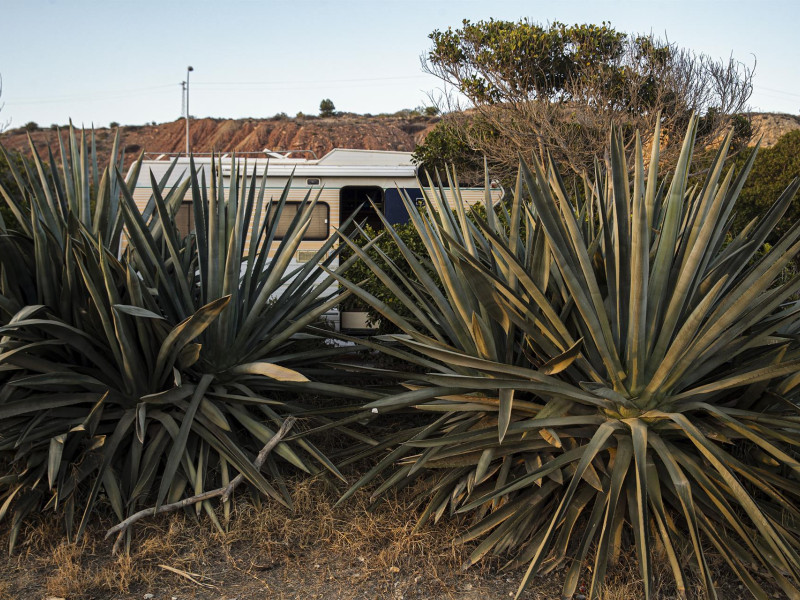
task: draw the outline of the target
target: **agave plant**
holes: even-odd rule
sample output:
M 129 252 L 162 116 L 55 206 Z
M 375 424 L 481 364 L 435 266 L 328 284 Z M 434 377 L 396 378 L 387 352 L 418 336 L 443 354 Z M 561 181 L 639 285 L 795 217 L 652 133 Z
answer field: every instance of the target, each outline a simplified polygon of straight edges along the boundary
M 192 234 L 182 240 L 172 219 L 182 194 L 164 199 L 153 179 L 155 220 L 162 224 L 163 240 L 151 234 L 151 229 L 129 193 L 124 193 L 123 212 L 131 239 L 128 250 L 131 262 L 139 266 L 145 283 L 157 290 L 162 311 L 172 320 L 180 321 L 192 314 L 199 306 L 230 295 L 232 304 L 205 334 L 205 348 L 200 351 L 200 360 L 208 371 L 222 377 L 233 369 L 259 371 L 271 378 L 306 380 L 303 376 L 277 365 L 288 361 L 300 365 L 305 358 L 310 364 L 318 361 L 320 348 L 312 349 L 309 355 L 287 356 L 286 347 L 292 343 L 296 335 L 340 302 L 333 277 L 325 275 L 322 268 L 337 265 L 338 251 L 335 238 L 327 240 L 309 260 L 293 271 L 290 265 L 308 226 L 317 200 L 308 192 L 286 233 L 277 240 L 278 225 L 292 184 L 291 178 L 278 199 L 265 199 L 266 167 L 260 175 L 257 168 L 252 169 L 249 185 L 243 174 L 248 171 L 247 163 L 240 165 L 233 155 L 227 190 L 220 165 L 211 159 L 211 186 L 200 180 L 193 161 L 185 185 L 190 183 L 195 227 Z
M 124 514 L 126 500 L 137 498 L 142 444 L 122 453 L 120 445 L 133 427 L 138 398 L 163 388 L 153 382 L 153 366 L 170 371 L 174 365 L 188 363 L 184 348 L 222 307 L 212 305 L 188 322 L 172 328 L 155 311 L 158 305 L 132 270 L 119 262 L 123 223 L 119 200 L 126 181 L 117 178 L 119 136 L 115 139 L 109 166 L 99 175 L 93 137 L 90 144 L 71 127 L 65 145 L 59 133 L 61 166 L 50 153 L 49 166 L 42 161 L 31 143 L 32 159 L 23 161 L 23 171 L 9 161 L 18 190 L 0 190 L 17 221 L 15 229 L 2 231 L 0 262 L 0 309 L 4 313 L 0 335 L 0 368 L 5 376 L 0 394 L 3 430 L 2 451 L 16 465 L 3 478 L 2 517 L 14 507 L 10 544 L 12 549 L 25 515 L 45 504 L 64 510 L 69 537 L 78 499 L 86 500 L 77 534 L 84 529 L 101 487 L 119 515 Z M 127 488 L 115 476 L 122 456 L 131 458 Z M 138 170 L 136 162 L 127 183 L 134 184 Z
M 307 380 L 304 374 L 277 363 L 299 364 L 331 353 L 324 344 L 295 351 L 294 334 L 332 305 L 325 288 L 317 288 L 313 262 L 298 273 L 287 273 L 288 259 L 309 222 L 310 210 L 302 211 L 292 223 L 274 258 L 267 256 L 285 194 L 277 211 L 262 210 L 263 187 L 257 202 L 252 189 L 233 184 L 226 199 L 214 180 L 210 199 L 193 169 L 190 180 L 166 189 L 167 176 L 152 185 L 152 196 L 141 214 L 130 197 L 141 163 L 135 163 L 126 183 L 115 155 L 99 177 L 95 151 L 71 129 L 67 149 L 62 148 L 60 169 L 53 158 L 47 169 L 36 153 L 15 176 L 26 202 L 20 204 L 8 190 L 2 192 L 20 224 L 19 229 L 0 232 L 0 309 L 4 314 L 0 335 L 0 451 L 11 468 L 0 480 L 0 518 L 12 514 L 12 548 L 25 516 L 44 506 L 64 511 L 68 537 L 82 535 L 99 497 L 106 497 L 119 520 L 127 517 L 144 504 L 159 504 L 198 494 L 241 473 L 255 491 L 289 505 L 288 492 L 280 481 L 277 458 L 271 454 L 265 466 L 279 483 L 275 487 L 252 463 L 256 452 L 273 436 L 284 415 L 300 409 L 262 394 L 265 379 L 281 390 Z M 316 462 L 338 475 L 335 467 L 309 442 L 299 438 L 294 444 L 280 443 L 274 453 L 304 471 L 316 471 Z M 197 233 L 181 241 L 171 218 L 190 184 L 198 218 Z M 242 234 L 248 223 L 256 223 L 257 239 L 248 245 Z M 271 298 L 282 283 L 292 301 Z M 76 511 L 83 513 L 76 532 L 72 531 Z M 217 522 L 212 506 L 204 502 L 205 511 Z M 328 389 L 327 385 L 307 383 L 308 389 Z
M 140 266 L 146 284 L 156 289 L 160 310 L 175 322 L 183 320 L 208 303 L 230 298 L 217 319 L 198 338 L 194 377 L 206 377 L 214 384 L 207 396 L 215 410 L 215 423 L 227 431 L 238 427 L 263 444 L 271 438 L 283 422 L 283 415 L 305 410 L 294 402 L 269 400 L 268 394 L 288 390 L 329 393 L 363 399 L 377 396 L 364 390 L 320 381 L 329 372 L 318 367 L 321 360 L 340 354 L 343 348 L 327 345 L 323 335 L 300 334 L 343 300 L 333 275 L 326 275 L 323 268 L 335 268 L 336 275 L 351 266 L 356 256 L 339 264 L 335 237 L 325 241 L 309 260 L 293 270 L 290 264 L 309 225 L 317 199 L 309 191 L 284 235 L 278 241 L 277 230 L 292 184 L 291 177 L 278 199 L 264 200 L 268 168 L 263 169 L 259 186 L 257 168 L 252 169 L 248 186 L 246 161 L 241 164 L 233 156 L 227 190 L 220 164 L 212 158 L 210 187 L 200 178 L 205 175 L 191 162 L 188 182 L 191 186 L 195 231 L 182 240 L 172 219 L 178 204 L 164 200 L 154 184 L 153 204 L 163 233 L 163 243 L 153 236 L 129 193 L 124 192 L 123 210 L 130 238 L 130 260 Z M 308 458 L 303 458 L 283 442 L 276 447 L 277 454 L 307 473 L 318 470 L 308 457 L 342 480 L 339 470 L 309 441 L 297 437 L 296 444 Z M 176 385 L 153 401 L 190 398 L 193 386 Z M 162 481 L 158 501 L 166 496 L 177 462 Z M 304 372 L 314 374 L 317 380 L 311 382 Z M 276 472 L 272 457 L 267 464 Z
M 569 191 L 553 164 L 521 164 L 506 231 L 488 206 L 486 220 L 469 220 L 461 209 L 453 216 L 439 191 L 429 194 L 426 213 L 406 202 L 443 287 L 431 286 L 424 273 L 426 258 L 403 252 L 419 281 L 392 285 L 416 318 L 404 319 L 353 283 L 344 284 L 404 331 L 392 343 L 375 345 L 428 371 L 406 376 L 409 390 L 366 405 L 381 412 L 411 407 L 443 414 L 438 419 L 393 438 L 397 446 L 349 491 L 348 495 L 394 465 L 394 471 L 375 494 L 430 474 L 419 501 L 427 503 L 420 522 L 451 512 L 471 514 L 474 523 L 461 540 L 480 540 L 468 565 L 490 552 L 514 552 L 508 566 L 529 565 L 518 594 L 537 576 L 566 563 L 563 598 L 573 597 L 590 550 L 595 548 L 589 596 L 599 597 L 607 569 L 628 539 L 635 547 L 647 597 L 651 597 L 654 555 L 658 555 L 672 571 L 679 596 L 686 595 L 689 570 L 700 582 L 706 597 L 717 597 L 707 551 L 720 555 L 756 598 L 768 598 L 757 574 L 766 575 L 790 597 L 800 597 L 799 418 L 796 401 L 800 379 L 798 276 L 778 282 L 781 271 L 800 252 L 800 222 L 765 253 L 764 240 L 785 212 L 800 184 L 794 181 L 768 212 L 734 236 L 729 229 L 734 205 L 755 156 L 737 173 L 724 167 L 731 136 L 722 143 L 701 187 L 687 188 L 697 120 L 692 121 L 671 181 L 658 179 L 659 145 L 655 142 L 647 168 L 638 134 L 629 168 L 620 134 L 612 131 L 608 163 L 597 166 L 593 180 L 585 178 L 582 192 Z M 372 263 L 376 276 L 389 280 L 389 273 Z

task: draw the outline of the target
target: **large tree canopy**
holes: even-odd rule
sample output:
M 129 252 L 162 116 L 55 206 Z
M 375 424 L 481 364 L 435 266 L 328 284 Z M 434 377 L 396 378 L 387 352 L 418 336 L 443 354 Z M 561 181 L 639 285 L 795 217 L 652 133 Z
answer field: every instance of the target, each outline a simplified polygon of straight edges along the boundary
M 440 75 L 456 84 L 462 92 L 475 101 L 490 102 L 537 98 L 551 100 L 569 96 L 576 81 L 596 77 L 598 68 L 612 67 L 625 50 L 626 36 L 605 25 L 584 25 L 569 27 L 557 22 L 547 28 L 525 21 L 516 23 L 492 20 L 473 24 L 465 20 L 463 28 L 458 30 L 434 31 L 429 37 L 435 43 L 428 56 L 428 65 Z M 625 76 L 621 71 L 616 76 Z
M 752 91 L 752 69 L 733 59 L 716 60 L 650 36 L 631 35 L 615 30 L 610 24 L 570 26 L 556 22 L 546 26 L 523 20 L 516 22 L 488 20 L 473 23 L 465 19 L 460 29 L 435 30 L 429 37 L 434 45 L 422 59 L 424 69 L 443 80 L 446 90 L 459 92 L 445 97 L 448 109 L 472 109 L 473 118 L 451 117 L 449 135 L 460 136 L 462 142 L 510 171 L 516 168 L 518 153 L 551 153 L 578 173 L 590 167 L 596 154 L 604 147 L 611 122 L 627 130 L 653 131 L 657 118 L 665 135 L 684 130 L 691 114 L 697 113 L 705 118 L 699 130 L 701 147 L 719 138 L 722 130 L 730 126 L 730 116 L 743 111 Z

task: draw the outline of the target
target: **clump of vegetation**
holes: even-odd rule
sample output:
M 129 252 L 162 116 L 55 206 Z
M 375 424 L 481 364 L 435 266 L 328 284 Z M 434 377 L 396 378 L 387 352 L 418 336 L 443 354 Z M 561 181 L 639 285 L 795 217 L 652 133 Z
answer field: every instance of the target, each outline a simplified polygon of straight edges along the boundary
M 647 598 L 651 595 L 655 554 L 671 568 L 679 596 L 686 595 L 689 570 L 700 579 L 706 597 L 717 594 L 707 555 L 712 550 L 722 557 L 756 599 L 767 595 L 754 573 L 760 569 L 789 596 L 800 594 L 800 497 L 797 424 L 800 306 L 790 300 L 800 289 L 800 275 L 778 282 L 779 273 L 800 253 L 800 223 L 794 223 L 772 248 L 759 250 L 789 207 L 800 184 L 796 179 L 752 226 L 726 241 L 734 206 L 756 156 L 750 156 L 741 170 L 724 169 L 732 134 L 726 137 L 701 187 L 687 188 L 698 120 L 692 118 L 672 178 L 659 178 L 660 147 L 654 144 L 647 168 L 638 134 L 628 164 L 620 130 L 613 130 L 608 158 L 578 194 L 565 186 L 553 162 L 521 164 L 505 229 L 491 209 L 475 224 L 463 210 L 451 213 L 443 196 L 433 190 L 426 198 L 426 212 L 406 203 L 431 262 L 401 244 L 403 258 L 417 278 L 394 286 L 413 318 L 405 318 L 351 283 L 345 284 L 404 332 L 391 344 L 374 344 L 426 372 L 388 374 L 407 378 L 405 391 L 365 406 L 385 413 L 414 406 L 438 416 L 393 438 L 396 445 L 346 496 L 390 468 L 396 469 L 375 494 L 416 482 L 421 485 L 422 523 L 449 512 L 471 515 L 473 524 L 460 539 L 481 541 L 467 562 L 471 565 L 490 552 L 514 552 L 510 566 L 529 565 L 519 591 L 535 576 L 565 565 L 563 597 L 574 595 L 591 548 L 595 550 L 588 595 L 598 597 L 608 568 L 628 545 L 635 547 Z M 387 280 L 389 273 L 371 264 L 375 276 Z M 425 273 L 430 264 L 442 286 Z
M 313 197 L 302 203 L 270 261 L 264 248 L 274 240 L 289 189 L 264 211 L 264 187 L 237 175 L 225 190 L 218 164 L 212 165 L 210 189 L 203 186 L 193 163 L 188 178 L 170 188 L 151 178 L 152 195 L 141 213 L 132 196 L 142 159 L 135 163 L 127 179 L 118 172 L 123 160 L 117 133 L 108 166 L 100 173 L 93 143 L 70 128 L 61 166 L 43 164 L 35 150 L 19 170 L 8 156 L 13 181 L 0 189 L 15 218 L 14 228 L 0 227 L 0 454 L 12 467 L 0 480 L 1 516 L 10 518 L 12 549 L 26 517 L 46 507 L 63 514 L 68 539 L 79 538 L 94 515 L 98 498 L 105 497 L 120 521 L 146 506 L 156 507 L 223 486 L 239 475 L 257 492 L 287 506 L 291 502 L 276 465 L 281 461 L 307 474 L 325 470 L 341 478 L 335 466 L 305 438 L 282 443 L 266 459 L 265 468 L 273 474 L 273 485 L 252 459 L 300 405 L 270 396 L 292 390 L 333 390 L 340 396 L 375 397 L 367 391 L 312 384 L 303 371 L 337 352 L 320 338 L 299 340 L 294 335 L 339 302 L 333 287 L 315 284 L 337 255 L 332 238 L 277 296 L 314 209 Z M 180 237 L 173 218 L 190 187 L 195 226 L 192 235 Z M 199 504 L 217 525 L 216 514 L 207 500 Z M 246 225 L 254 232 L 248 240 Z
M 373 261 L 378 268 L 385 272 L 391 272 L 392 267 L 402 269 L 402 275 L 391 275 L 391 281 L 399 283 L 415 276 L 404 261 L 401 248 L 394 240 L 401 239 L 404 246 L 418 255 L 425 255 L 425 248 L 417 231 L 412 223 L 390 225 L 387 221 L 384 227 L 391 228 L 391 232 L 380 233 L 368 225 L 361 226 L 359 234 L 346 241 L 366 254 L 367 258 L 356 261 L 343 275 L 352 281 L 361 282 L 364 290 L 387 307 L 408 319 L 413 318 L 413 314 L 395 294 L 386 282 L 373 276 L 373 272 L 369 265 Z M 356 296 L 350 296 L 340 306 L 341 311 L 363 311 L 369 313 L 369 323 L 375 326 L 376 332 L 381 334 L 397 332 L 397 328 L 391 321 L 381 320 L 381 313 L 372 305 L 361 300 Z M 354 250 L 346 246 L 341 254 L 342 258 L 354 256 Z
M 470 139 L 480 129 L 482 136 L 497 136 L 497 132 L 488 124 L 476 116 L 451 114 L 438 123 L 426 136 L 424 142 L 416 147 L 411 159 L 423 169 L 432 173 L 438 170 L 444 173 L 447 168 L 453 168 L 457 171 L 459 179 L 465 185 L 477 185 L 484 180 L 484 155 L 480 150 L 470 145 Z
M 734 231 L 741 231 L 749 222 L 765 213 L 770 207 L 770 199 L 778 196 L 795 178 L 800 177 L 800 130 L 795 130 L 782 135 L 775 145 L 769 148 L 758 150 L 754 149 L 741 152 L 735 159 L 736 168 L 741 168 L 750 158 L 750 154 L 757 152 L 750 175 L 742 188 L 737 214 L 734 221 Z M 794 201 L 788 209 L 784 218 L 776 224 L 775 228 L 768 238 L 769 243 L 776 243 L 800 217 L 800 205 Z
M 378 116 L 392 116 L 404 118 L 418 118 L 423 117 L 430 118 L 438 116 L 440 112 L 439 108 L 435 106 L 425 106 L 421 105 L 411 109 L 407 108 L 399 110 L 394 113 L 384 113 Z M 366 114 L 363 116 L 370 116 Z

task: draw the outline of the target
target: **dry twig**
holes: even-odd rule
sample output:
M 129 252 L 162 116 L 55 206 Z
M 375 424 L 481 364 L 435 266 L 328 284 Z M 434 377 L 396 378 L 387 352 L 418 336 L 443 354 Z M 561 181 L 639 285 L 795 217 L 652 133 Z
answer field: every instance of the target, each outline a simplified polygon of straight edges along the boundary
M 173 567 L 164 564 L 160 564 L 159 567 L 168 571 L 172 572 L 189 580 L 193 583 L 202 587 L 209 588 L 217 588 L 218 586 L 200 581 L 199 578 L 207 578 L 202 575 L 186 571 Z
M 217 497 L 221 497 L 223 502 L 227 501 L 235 488 L 244 480 L 244 476 L 240 473 L 225 486 L 169 504 L 162 505 L 154 509 L 150 508 L 144 509 L 135 513 L 108 530 L 105 537 L 106 539 L 115 533 L 119 533 L 112 550 L 112 554 L 116 554 L 126 531 L 135 523 L 147 516 L 153 516 L 174 511 Z M 254 462 L 255 469 L 260 469 L 271 451 L 283 439 L 294 424 L 296 419 L 290 416 L 284 422 L 278 431 L 265 445 L 258 454 Z

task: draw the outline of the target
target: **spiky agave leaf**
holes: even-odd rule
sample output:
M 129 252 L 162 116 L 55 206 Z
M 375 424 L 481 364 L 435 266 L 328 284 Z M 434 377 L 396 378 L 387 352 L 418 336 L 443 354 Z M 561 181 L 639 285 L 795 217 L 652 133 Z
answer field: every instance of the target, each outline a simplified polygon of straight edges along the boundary
M 474 513 L 476 522 L 463 539 L 482 539 L 469 563 L 492 551 L 517 551 L 510 564 L 529 564 L 520 592 L 535 574 L 548 572 L 569 558 L 563 597 L 572 597 L 590 549 L 596 547 L 590 595 L 598 598 L 607 567 L 627 538 L 635 544 L 647 596 L 651 596 L 652 556 L 657 545 L 670 564 L 680 595 L 687 591 L 683 548 L 690 548 L 691 564 L 709 597 L 716 597 L 705 549 L 713 547 L 757 599 L 767 595 L 753 574 L 755 565 L 790 597 L 799 597 L 800 557 L 797 394 L 800 347 L 797 343 L 800 277 L 777 283 L 777 275 L 800 252 L 800 223 L 766 253 L 759 254 L 767 235 L 785 212 L 799 185 L 795 181 L 767 214 L 736 237 L 729 234 L 729 218 L 753 157 L 740 174 L 723 169 L 730 136 L 723 142 L 701 189 L 686 190 L 696 124 L 693 120 L 669 186 L 657 179 L 658 143 L 654 143 L 648 175 L 637 136 L 630 179 L 620 134 L 612 132 L 609 164 L 585 183 L 585 201 L 572 197 L 552 164 L 522 164 L 514 202 L 528 233 L 524 242 L 502 233 L 488 217 L 467 240 L 449 225 L 446 211 L 413 217 L 430 248 L 448 248 L 430 256 L 443 281 L 458 269 L 463 297 L 448 299 L 451 312 L 462 311 L 461 323 L 474 319 L 484 339 L 506 344 L 504 356 L 484 352 L 489 342 L 472 348 L 457 338 L 398 319 L 410 350 L 404 356 L 430 370 L 412 378 L 418 396 L 395 395 L 367 405 L 385 410 L 413 405 L 445 414 L 426 429 L 412 432 L 384 467 L 405 455 L 398 472 L 381 489 L 410 480 L 436 467 L 448 470 L 422 494 L 429 500 L 422 521 L 449 511 Z M 429 320 L 438 319 L 447 309 L 435 313 L 430 300 L 422 305 Z M 547 259 L 536 253 L 536 235 L 543 235 Z M 437 298 L 437 290 L 425 289 L 425 298 Z M 458 220 L 464 231 L 474 231 L 465 219 Z M 370 472 L 356 487 L 377 475 Z

